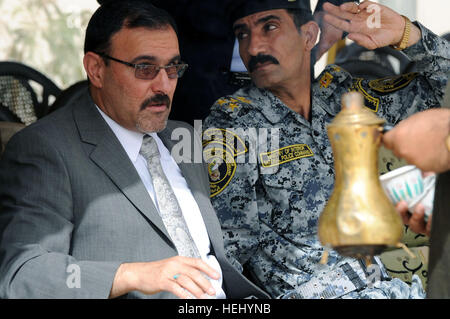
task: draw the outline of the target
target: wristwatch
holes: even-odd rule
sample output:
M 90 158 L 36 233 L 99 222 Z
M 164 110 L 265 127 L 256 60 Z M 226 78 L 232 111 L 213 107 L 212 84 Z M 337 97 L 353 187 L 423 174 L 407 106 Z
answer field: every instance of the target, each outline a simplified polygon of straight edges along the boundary
M 402 15 L 405 21 L 405 27 L 402 39 L 401 40 L 398 44 L 390 46 L 393 47 L 395 49 L 400 51 L 405 49 L 406 48 L 407 48 L 411 32 L 412 26 L 412 22 L 406 16 Z

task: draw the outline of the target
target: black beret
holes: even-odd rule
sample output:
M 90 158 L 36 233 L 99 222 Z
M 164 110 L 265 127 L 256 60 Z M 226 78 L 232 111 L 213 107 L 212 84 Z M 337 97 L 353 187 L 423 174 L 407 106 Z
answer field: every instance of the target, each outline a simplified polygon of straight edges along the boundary
M 310 0 L 230 0 L 228 3 L 227 10 L 226 11 L 231 24 L 232 23 L 241 18 L 255 13 L 269 10 L 282 9 L 299 9 L 311 14 L 311 7 Z

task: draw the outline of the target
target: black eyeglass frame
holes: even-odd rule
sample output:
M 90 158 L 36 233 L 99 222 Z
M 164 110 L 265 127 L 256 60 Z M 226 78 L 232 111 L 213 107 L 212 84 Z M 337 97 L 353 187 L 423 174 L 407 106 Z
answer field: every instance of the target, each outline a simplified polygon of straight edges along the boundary
M 154 79 L 159 73 L 160 69 L 165 69 L 169 78 L 172 79 L 181 78 L 188 66 L 188 64 L 184 63 L 172 64 L 174 65 L 161 66 L 150 64 L 136 64 L 124 61 L 110 56 L 104 53 L 100 52 L 93 52 L 104 58 L 109 59 L 127 66 L 135 68 L 135 77 L 139 79 L 150 80 Z M 138 76 L 138 70 L 146 69 L 154 67 L 155 73 L 152 77 L 148 77 Z M 175 68 L 177 72 L 171 73 L 166 71 L 170 68 Z M 176 78 L 172 76 L 176 74 Z

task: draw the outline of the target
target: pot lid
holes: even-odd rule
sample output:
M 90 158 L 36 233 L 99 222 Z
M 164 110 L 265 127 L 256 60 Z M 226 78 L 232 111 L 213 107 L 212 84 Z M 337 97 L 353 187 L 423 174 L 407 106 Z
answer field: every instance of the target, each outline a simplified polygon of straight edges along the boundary
M 351 92 L 345 93 L 342 97 L 342 110 L 338 114 L 333 120 L 330 125 L 331 126 L 363 125 L 381 125 L 385 123 L 385 120 L 379 117 L 374 113 L 364 106 L 364 98 L 362 94 L 358 92 Z

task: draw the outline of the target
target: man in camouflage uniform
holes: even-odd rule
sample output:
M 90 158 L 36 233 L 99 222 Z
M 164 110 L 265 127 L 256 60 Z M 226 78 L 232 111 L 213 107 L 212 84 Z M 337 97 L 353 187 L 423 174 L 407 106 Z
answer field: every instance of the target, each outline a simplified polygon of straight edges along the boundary
M 397 279 L 367 285 L 364 272 L 357 260 L 340 256 L 334 251 L 330 251 L 326 265 L 320 263 L 324 250 L 317 236 L 319 216 L 332 192 L 334 184 L 333 155 L 326 128 L 341 109 L 341 97 L 344 93 L 357 90 L 364 95 L 367 107 L 392 125 L 414 113 L 440 104 L 450 65 L 450 44 L 418 23 L 409 24 L 411 28 L 407 36 L 404 31 L 409 21 L 388 8 L 380 5 L 381 25 L 377 28 L 367 28 L 366 23 L 370 16 L 367 11 L 370 1 L 360 5 L 349 3 L 339 7 L 324 4 L 326 21 L 349 33 L 349 38 L 370 49 L 390 45 L 398 45 L 417 65 L 418 73 L 408 74 L 389 79 L 375 80 L 356 79 L 344 70 L 334 65 L 328 66 L 314 82 L 310 78 L 310 53 L 317 37 L 318 26 L 309 19 L 310 9 L 306 1 L 271 0 L 237 1 L 231 13 L 235 33 L 239 41 L 241 57 L 250 73 L 253 84 L 216 101 L 204 125 L 204 154 L 209 163 L 212 200 L 222 225 L 228 257 L 242 271 L 274 297 L 317 298 L 413 298 L 425 296 L 419 279 L 415 276 L 411 287 Z M 292 12 L 301 12 L 295 25 Z M 300 11 L 290 10 L 300 3 Z

